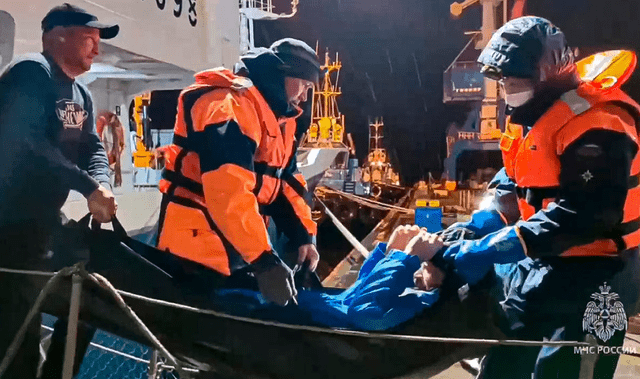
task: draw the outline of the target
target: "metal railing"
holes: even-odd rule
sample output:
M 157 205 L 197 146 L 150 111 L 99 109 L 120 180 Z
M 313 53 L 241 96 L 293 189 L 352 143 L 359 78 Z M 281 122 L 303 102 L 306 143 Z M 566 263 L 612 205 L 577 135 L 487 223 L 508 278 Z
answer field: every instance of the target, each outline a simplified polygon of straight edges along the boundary
M 256 9 L 261 10 L 267 12 L 272 12 L 273 8 L 272 0 L 239 0 L 239 4 L 241 9 Z

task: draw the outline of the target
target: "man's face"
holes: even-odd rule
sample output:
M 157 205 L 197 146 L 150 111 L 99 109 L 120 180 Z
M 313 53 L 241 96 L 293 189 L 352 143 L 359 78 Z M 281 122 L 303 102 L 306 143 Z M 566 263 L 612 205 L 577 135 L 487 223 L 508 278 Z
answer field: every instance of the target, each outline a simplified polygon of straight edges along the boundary
M 67 65 L 76 69 L 79 71 L 86 72 L 90 70 L 93 60 L 99 53 L 99 46 L 100 38 L 99 29 L 81 26 L 66 27 L 66 33 L 64 33 L 63 53 L 62 56 Z
M 285 88 L 288 101 L 291 104 L 297 106 L 301 103 L 305 102 L 307 99 L 308 90 L 313 87 L 313 82 L 303 79 L 291 77 L 285 77 Z

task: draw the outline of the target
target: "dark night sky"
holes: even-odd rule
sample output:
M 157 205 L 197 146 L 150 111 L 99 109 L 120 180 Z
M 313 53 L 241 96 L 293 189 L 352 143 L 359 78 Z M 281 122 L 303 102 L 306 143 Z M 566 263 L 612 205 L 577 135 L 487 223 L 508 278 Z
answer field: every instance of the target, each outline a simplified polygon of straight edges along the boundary
M 386 146 L 396 158 L 404 183 L 411 183 L 424 177 L 430 170 L 437 177 L 442 170 L 442 159 L 446 157 L 445 130 L 452 121 L 463 122 L 469 105 L 446 105 L 442 103 L 442 73 L 468 41 L 463 31 L 480 29 L 481 14 L 479 5 L 473 6 L 457 21 L 449 15 L 450 0 L 300 0 L 299 13 L 293 19 L 257 23 L 255 35 L 258 46 L 265 46 L 278 39 L 288 36 L 304 40 L 313 47 L 318 40 L 321 52 L 328 47 L 333 55 L 339 52 L 343 65 L 340 81 L 343 93 L 338 103 L 346 118 L 346 131 L 352 134 L 356 144 L 358 158 L 363 159 L 367 152 L 368 136 L 367 117 L 384 116 Z M 640 0 L 528 0 L 527 14 L 547 17 L 564 31 L 570 44 L 581 48 L 583 52 L 622 47 L 640 51 Z M 636 73 L 625 88 L 636 99 L 640 99 L 640 74 Z M 274 0 L 277 12 L 288 12 L 290 0 Z

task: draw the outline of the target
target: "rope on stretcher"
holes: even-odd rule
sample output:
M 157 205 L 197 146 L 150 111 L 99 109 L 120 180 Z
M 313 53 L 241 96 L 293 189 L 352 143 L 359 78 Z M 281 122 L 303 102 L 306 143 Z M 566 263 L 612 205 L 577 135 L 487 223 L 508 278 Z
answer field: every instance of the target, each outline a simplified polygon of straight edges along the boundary
M 324 192 L 338 195 L 346 198 L 362 205 L 372 208 L 382 210 L 397 210 L 395 211 L 411 214 L 415 213 L 414 209 L 410 209 L 394 205 L 388 204 L 373 200 L 364 198 L 359 196 L 326 187 L 321 187 L 317 188 L 317 192 Z
M 162 354 L 167 357 L 178 370 L 182 369 L 178 362 L 165 348 L 126 304 L 121 296 L 139 300 L 152 304 L 225 319 L 260 325 L 287 329 L 361 338 L 391 340 L 419 342 L 460 343 L 486 345 L 494 346 L 498 345 L 507 346 L 533 346 L 537 347 L 550 346 L 562 347 L 567 346 L 589 347 L 595 345 L 589 342 L 569 341 L 538 341 L 487 339 L 421 336 L 363 332 L 359 331 L 340 329 L 332 329 L 312 326 L 287 324 L 273 321 L 268 321 L 233 315 L 152 298 L 116 289 L 103 277 L 98 274 L 91 274 L 74 266 L 55 272 L 51 272 L 0 268 L 0 272 L 25 275 L 52 276 L 41 292 L 10 347 L 0 366 L 0 378 L 8 366 L 22 341 L 28 325 L 39 310 L 42 302 L 53 286 L 62 277 L 78 273 L 85 279 L 90 280 L 111 292 L 125 312 L 134 319 L 137 326 Z

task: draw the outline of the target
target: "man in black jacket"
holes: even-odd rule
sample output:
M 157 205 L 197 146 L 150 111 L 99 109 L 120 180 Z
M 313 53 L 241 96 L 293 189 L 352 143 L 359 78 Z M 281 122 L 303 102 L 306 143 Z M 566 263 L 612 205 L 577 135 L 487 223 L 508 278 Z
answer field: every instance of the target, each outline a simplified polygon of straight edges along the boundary
M 71 190 L 76 190 L 87 198 L 88 207 L 95 220 L 107 223 L 115 214 L 117 206 L 109 184 L 108 159 L 96 133 L 91 93 L 74 79 L 90 69 L 94 57 L 98 55 L 100 39 L 114 38 L 119 30 L 119 26 L 99 24 L 96 17 L 75 6 L 65 4 L 51 9 L 42 21 L 43 52 L 19 57 L 10 64 L 0 78 L 0 208 L 0 268 L 44 269 L 48 241 L 60 223 L 60 210 Z M 4 356 L 8 347 L 34 301 L 39 289 L 29 276 L 0 273 L 0 356 Z M 39 319 L 30 326 L 22 348 L 5 374 L 6 378 L 35 378 L 38 359 Z

